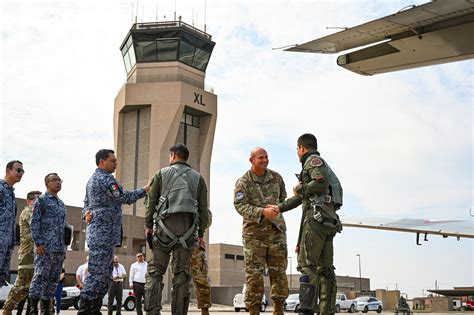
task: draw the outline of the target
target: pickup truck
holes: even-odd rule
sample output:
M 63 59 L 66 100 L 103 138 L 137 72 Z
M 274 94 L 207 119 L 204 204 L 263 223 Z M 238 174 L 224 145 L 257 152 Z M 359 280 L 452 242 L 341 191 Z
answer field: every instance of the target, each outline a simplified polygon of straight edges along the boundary
M 357 303 L 353 300 L 349 300 L 344 293 L 337 293 L 335 309 L 335 312 L 338 313 L 342 310 L 347 310 L 347 312 L 352 313 L 356 311 L 356 307 Z

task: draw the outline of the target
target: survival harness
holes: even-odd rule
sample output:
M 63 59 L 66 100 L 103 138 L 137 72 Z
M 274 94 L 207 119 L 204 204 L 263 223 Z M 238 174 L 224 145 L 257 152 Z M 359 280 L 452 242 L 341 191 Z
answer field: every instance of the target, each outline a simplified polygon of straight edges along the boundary
M 179 242 L 184 248 L 188 248 L 186 241 L 193 235 L 197 234 L 198 215 L 197 208 L 198 203 L 197 200 L 197 190 L 198 184 L 195 183 L 196 189 L 193 191 L 190 181 L 186 181 L 188 190 L 193 193 L 194 201 L 194 207 L 193 211 L 185 211 L 193 214 L 194 218 L 192 226 L 181 236 L 177 236 L 169 229 L 164 224 L 163 220 L 173 213 L 180 212 L 185 212 L 183 211 L 170 211 L 168 203 L 168 196 L 174 186 L 176 181 L 184 174 L 191 170 L 190 166 L 182 169 L 175 168 L 176 172 L 168 182 L 168 187 L 160 197 L 158 203 L 155 207 L 155 212 L 153 216 L 154 222 L 154 238 L 159 244 L 161 246 L 168 248 L 173 246 Z M 159 226 L 163 231 L 171 240 L 168 244 L 161 241 L 156 235 Z M 174 164 L 170 167 L 173 168 Z M 165 207 L 165 209 L 161 208 Z

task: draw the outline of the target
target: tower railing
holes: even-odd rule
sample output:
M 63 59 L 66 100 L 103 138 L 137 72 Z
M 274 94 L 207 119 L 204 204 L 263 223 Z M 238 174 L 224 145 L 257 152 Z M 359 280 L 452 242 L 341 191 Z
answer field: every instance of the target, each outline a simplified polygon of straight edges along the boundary
M 120 91 L 124 88 L 126 84 L 135 83 L 144 83 L 165 82 L 174 82 L 178 81 L 186 83 L 205 90 L 210 93 L 214 93 L 214 87 L 204 84 L 203 82 L 181 74 L 165 74 L 163 75 L 146 75 L 132 76 L 128 78 L 119 91 Z

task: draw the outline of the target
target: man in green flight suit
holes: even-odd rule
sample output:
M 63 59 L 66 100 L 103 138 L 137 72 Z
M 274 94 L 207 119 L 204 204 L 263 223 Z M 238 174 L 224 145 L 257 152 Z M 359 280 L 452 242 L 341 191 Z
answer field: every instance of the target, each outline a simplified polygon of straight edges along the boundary
M 297 140 L 297 153 L 302 165 L 302 170 L 299 176 L 299 183 L 294 189 L 295 195 L 278 205 L 279 211 L 285 212 L 302 204 L 303 211 L 302 216 L 297 248 L 298 256 L 298 269 L 302 274 L 300 281 L 300 311 L 308 313 L 334 314 L 337 288 L 333 262 L 333 237 L 343 229 L 336 211 L 342 206 L 342 188 L 338 179 L 325 160 L 322 159 L 317 149 L 317 138 L 311 134 L 303 134 Z M 318 307 L 318 297 L 320 302 Z
M 252 166 L 244 175 L 237 180 L 234 193 L 234 207 L 243 218 L 243 229 L 242 234 L 244 249 L 246 280 L 245 303 L 251 315 L 258 315 L 264 291 L 264 285 L 263 276 L 266 264 L 270 276 L 271 292 L 271 298 L 274 303 L 273 315 L 283 315 L 283 304 L 288 295 L 288 284 L 286 275 L 287 261 L 286 225 L 283 217 L 275 206 L 267 207 L 285 200 L 286 196 L 285 186 L 282 177 L 276 172 L 267 168 L 269 162 L 267 152 L 262 148 L 255 148 L 251 153 L 250 160 Z
M 145 288 L 145 309 L 148 315 L 155 315 L 160 314 L 162 308 L 161 301 L 163 285 L 163 277 L 168 267 L 170 257 L 172 257 L 172 269 L 173 273 L 171 311 L 173 315 L 187 315 L 190 297 L 189 288 L 191 277 L 190 265 L 192 250 L 196 245 L 205 246 L 204 239 L 204 233 L 208 225 L 209 216 L 207 187 L 203 177 L 188 164 L 189 150 L 184 144 L 177 144 L 170 148 L 170 154 L 169 158 L 170 166 L 160 169 L 155 175 L 145 204 L 146 208 L 145 219 L 145 234 L 148 238 L 153 237 L 153 257 L 148 263 Z

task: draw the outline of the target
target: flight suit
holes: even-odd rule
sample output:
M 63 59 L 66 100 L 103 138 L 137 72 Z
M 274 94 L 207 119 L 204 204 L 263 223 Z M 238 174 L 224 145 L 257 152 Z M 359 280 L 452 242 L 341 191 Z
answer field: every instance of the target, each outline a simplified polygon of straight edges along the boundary
M 333 262 L 333 239 L 341 227 L 336 211 L 340 205 L 334 203 L 331 197 L 329 178 L 330 169 L 326 162 L 320 157 L 319 152 L 307 152 L 301 160 L 303 167 L 300 176 L 300 183 L 295 189 L 297 194 L 279 205 L 280 211 L 285 212 L 302 204 L 303 211 L 298 246 L 298 269 L 303 275 L 300 281 L 300 309 L 305 309 L 309 312 L 318 312 L 322 314 L 333 314 L 335 310 L 335 301 L 337 288 Z M 318 296 L 320 301 L 318 309 Z
M 286 275 L 287 263 L 287 256 L 286 225 L 283 217 L 280 213 L 275 219 L 268 219 L 262 216 L 263 210 L 267 205 L 274 205 L 286 199 L 286 192 L 283 180 L 279 173 L 268 168 L 263 176 L 258 176 L 251 170 L 247 171 L 244 175 L 237 180 L 234 192 L 234 207 L 243 218 L 242 238 L 243 238 L 246 279 L 246 288 L 244 300 L 247 308 L 257 311 L 262 301 L 264 290 L 264 282 L 263 277 L 266 265 L 270 276 L 271 290 L 271 297 L 274 302 L 283 303 L 288 295 L 288 283 Z
M 178 161 L 170 166 L 160 170 L 155 176 L 146 201 L 145 227 L 154 229 L 153 246 L 153 258 L 148 261 L 148 271 L 146 275 L 145 294 L 145 303 L 144 308 L 148 314 L 159 314 L 162 308 L 161 300 L 163 285 L 162 281 L 171 257 L 173 274 L 172 285 L 172 307 L 171 311 L 173 315 L 187 314 L 189 303 L 189 284 L 191 277 L 190 271 L 191 249 L 196 246 L 197 237 L 203 237 L 205 230 L 208 225 L 208 214 L 207 187 L 204 180 L 200 174 L 192 169 L 188 164 L 182 161 Z M 162 217 L 162 224 L 176 237 L 184 236 L 191 228 L 196 223 L 195 231 L 189 237 L 173 243 L 173 239 L 158 222 L 161 216 L 165 210 L 170 211 L 168 215 Z M 174 175 L 186 171 L 175 181 Z M 160 197 L 166 198 L 166 203 L 160 203 Z M 181 198 L 186 195 L 186 200 Z M 162 196 L 168 192 L 168 196 Z

